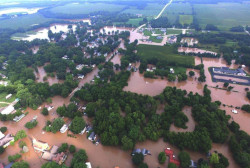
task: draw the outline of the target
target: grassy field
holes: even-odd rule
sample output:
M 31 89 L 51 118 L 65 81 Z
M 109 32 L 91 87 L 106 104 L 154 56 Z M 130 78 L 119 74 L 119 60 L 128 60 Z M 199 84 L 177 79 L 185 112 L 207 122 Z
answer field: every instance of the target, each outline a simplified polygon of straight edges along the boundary
M 27 15 L 15 18 L 3 20 L 0 20 L 0 29 L 3 28 L 8 28 L 15 29 L 22 28 L 26 29 L 32 27 L 32 25 L 37 24 L 39 24 L 47 22 L 56 19 L 52 19 L 46 18 L 39 14 L 29 14 L 31 15 Z
M 63 6 L 59 6 L 51 9 L 50 11 L 53 13 L 68 14 L 88 14 L 93 12 L 102 11 L 116 12 L 120 11 L 125 7 L 124 5 L 120 5 L 104 3 L 83 3 L 79 4 L 71 3 Z
M 167 29 L 166 33 L 169 34 L 181 34 L 182 32 L 182 30 L 179 30 Z
M 152 36 L 152 31 L 147 30 L 143 30 L 145 31 L 143 32 L 145 36 L 150 36 L 150 38 L 149 38 L 152 42 L 161 43 L 163 39 L 157 39 L 157 36 Z M 153 30 L 155 31 L 155 34 L 159 34 L 163 35 L 164 33 L 158 29 Z
M 189 66 L 193 66 L 194 64 L 194 57 L 190 56 L 186 56 L 180 55 L 174 53 L 174 49 L 170 46 L 163 46 L 139 45 L 138 48 L 138 55 L 143 59 L 148 60 L 152 59 L 156 59 L 159 61 L 165 61 L 171 64 L 175 64 L 176 66 L 180 66 L 184 67 Z
M 217 4 L 195 4 L 194 7 L 194 11 L 195 9 L 197 19 L 201 26 L 204 27 L 208 24 L 212 24 L 217 25 L 219 29 L 224 30 L 229 30 L 231 27 L 241 25 L 250 25 L 250 4 L 230 3 L 219 3 Z
M 143 18 L 137 18 L 133 19 L 128 19 L 130 20 L 125 23 L 128 24 L 132 24 L 132 26 L 137 27 L 139 26 L 139 22 L 143 20 Z M 115 24 L 121 24 L 125 22 L 116 22 L 113 24 L 117 25 Z
M 179 23 L 183 25 L 186 24 L 190 25 L 191 24 L 193 23 L 193 16 L 191 15 L 179 15 Z
M 16 98 L 15 95 L 14 96 L 13 94 L 11 98 L 6 100 L 6 95 L 7 97 L 8 93 L 1 93 L 0 96 L 0 102 L 4 102 L 9 103 L 13 102 Z
M 144 16 L 142 17 L 149 16 L 154 16 L 158 15 L 161 10 L 164 6 L 163 4 L 152 3 L 148 3 L 146 7 L 143 9 L 138 9 L 135 7 L 130 7 L 130 8 L 123 11 L 123 13 L 139 14 L 141 14 Z

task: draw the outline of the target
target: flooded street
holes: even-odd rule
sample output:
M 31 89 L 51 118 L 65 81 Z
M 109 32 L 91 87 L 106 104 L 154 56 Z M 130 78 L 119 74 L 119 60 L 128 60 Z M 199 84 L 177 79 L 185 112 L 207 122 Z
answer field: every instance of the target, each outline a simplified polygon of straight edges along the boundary
M 57 83 L 63 83 L 63 80 L 60 80 L 55 77 L 48 77 L 47 76 L 47 74 L 44 69 L 43 67 L 38 67 L 37 70 L 38 68 L 38 73 L 35 72 L 35 75 L 37 79 L 36 81 L 39 82 L 43 82 L 41 83 L 48 82 L 50 86 Z M 45 76 L 46 77 L 48 78 L 47 79 L 46 81 L 43 80 Z

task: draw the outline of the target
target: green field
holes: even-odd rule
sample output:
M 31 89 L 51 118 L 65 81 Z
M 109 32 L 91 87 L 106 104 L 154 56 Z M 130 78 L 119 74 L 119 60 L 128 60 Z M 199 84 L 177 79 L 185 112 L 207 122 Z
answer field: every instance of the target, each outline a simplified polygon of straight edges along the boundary
M 124 10 L 123 13 L 139 14 L 141 14 L 144 16 L 142 17 L 149 16 L 154 16 L 158 15 L 161 10 L 164 6 L 163 4 L 152 3 L 148 3 L 146 7 L 143 9 L 138 9 L 135 7 L 129 7 L 129 9 Z
M 52 19 L 46 18 L 39 14 L 29 14 L 31 15 L 27 15 L 10 19 L 0 20 L 0 29 L 3 28 L 9 28 L 14 29 L 23 28 L 25 29 L 30 28 L 33 26 L 31 25 L 39 24 L 54 20 L 55 19 Z
M 193 23 L 193 16 L 191 15 L 179 15 L 179 23 L 183 25 L 186 24 L 190 25 L 191 24 Z
M 130 20 L 125 23 L 128 24 L 132 24 L 132 26 L 137 27 L 139 26 L 139 22 L 140 22 L 144 19 L 142 18 L 135 18 L 133 19 L 128 19 Z M 125 22 L 115 22 L 114 24 L 116 25 L 117 24 L 122 24 Z
M 197 19 L 199 23 L 203 28 L 208 24 L 212 24 L 217 25 L 219 29 L 224 30 L 229 30 L 231 27 L 241 25 L 250 25 L 250 4 L 244 3 L 246 4 L 234 3 L 219 3 L 217 4 L 195 4 L 194 7 L 194 11 L 195 9 Z
M 63 6 L 59 6 L 51 9 L 50 11 L 53 13 L 66 14 L 88 14 L 93 12 L 102 11 L 116 12 L 120 11 L 125 7 L 124 5 L 120 5 L 104 3 L 84 3 L 78 4 L 70 3 L 72 4 L 67 4 Z
M 169 46 L 162 46 L 144 45 L 139 45 L 138 48 L 138 55 L 142 58 L 140 59 L 149 60 L 156 59 L 159 61 L 167 62 L 167 63 L 172 65 L 174 64 L 177 66 L 190 67 L 194 65 L 194 57 L 190 56 L 186 56 L 175 54 L 174 49 L 173 47 Z
M 152 42 L 161 43 L 163 39 L 157 39 L 157 36 L 152 36 L 152 31 L 146 30 L 143 31 L 143 32 L 145 36 L 150 36 L 150 38 L 149 38 Z M 155 31 L 155 34 L 159 34 L 163 35 L 164 33 L 158 29 L 153 30 Z
M 7 97 L 8 93 L 1 93 L 0 96 L 0 102 L 12 103 L 16 98 L 15 95 L 11 95 L 13 96 L 11 98 L 6 100 L 6 95 Z
M 182 32 L 182 30 L 177 30 L 171 29 L 167 29 L 166 33 L 169 34 L 181 34 Z

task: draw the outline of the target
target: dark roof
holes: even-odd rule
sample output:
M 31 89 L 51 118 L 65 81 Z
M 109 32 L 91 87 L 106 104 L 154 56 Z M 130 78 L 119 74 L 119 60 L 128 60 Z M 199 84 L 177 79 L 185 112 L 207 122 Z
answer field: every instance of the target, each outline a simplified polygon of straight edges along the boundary
M 14 163 L 15 162 L 12 162 L 10 163 L 3 168 L 11 168 Z

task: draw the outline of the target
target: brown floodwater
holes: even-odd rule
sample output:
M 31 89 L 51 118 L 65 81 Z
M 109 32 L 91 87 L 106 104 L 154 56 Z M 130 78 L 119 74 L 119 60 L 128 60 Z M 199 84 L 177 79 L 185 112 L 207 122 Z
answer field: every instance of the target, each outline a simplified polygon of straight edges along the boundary
M 208 53 L 216 55 L 217 53 L 216 52 L 208 51 L 209 50 L 204 50 L 196 48 L 181 47 L 179 47 L 178 50 L 178 52 L 193 53 L 198 54 L 199 53 L 203 54 L 204 53 Z
M 63 80 L 60 80 L 55 77 L 47 77 L 47 81 L 44 81 L 43 78 L 47 76 L 47 74 L 44 69 L 43 67 L 38 67 L 38 73 L 34 72 L 37 79 L 36 81 L 39 82 L 43 82 L 41 83 L 46 82 L 48 82 L 50 86 L 57 83 L 63 83 Z
M 73 144 L 78 148 L 85 149 L 88 155 L 89 160 L 92 164 L 93 168 L 97 166 L 111 168 L 115 166 L 119 166 L 123 168 L 135 167 L 132 164 L 130 155 L 131 151 L 126 152 L 117 147 L 107 147 L 100 144 L 96 146 L 86 138 L 86 133 L 83 135 L 78 135 L 74 138 L 68 137 L 66 133 L 62 134 L 59 132 L 55 134 L 45 132 L 41 129 L 44 127 L 47 120 L 51 120 L 58 117 L 55 111 L 60 106 L 69 104 L 71 95 L 67 98 L 63 98 L 59 96 L 52 97 L 52 104 L 55 108 L 50 111 L 48 116 L 41 115 L 40 110 L 33 110 L 29 108 L 26 110 L 30 113 L 17 123 L 13 122 L 0 122 L 0 126 L 8 126 L 8 133 L 14 134 L 21 129 L 26 130 L 29 137 L 24 139 L 29 148 L 29 152 L 23 155 L 22 159 L 29 162 L 31 168 L 37 168 L 47 161 L 40 158 L 40 154 L 34 152 L 34 150 L 31 146 L 31 142 L 30 138 L 34 138 L 46 142 L 50 145 L 57 145 L 59 146 L 63 143 Z M 204 83 L 200 83 L 195 79 L 199 76 L 197 69 L 196 71 L 195 77 L 189 77 L 187 81 L 183 82 L 169 82 L 165 79 L 147 79 L 137 72 L 133 72 L 128 82 L 128 86 L 123 89 L 126 91 L 130 91 L 142 94 L 147 94 L 153 96 L 161 93 L 166 86 L 175 86 L 182 89 L 186 89 L 188 92 L 193 91 L 202 94 Z M 146 148 L 153 154 L 150 156 L 145 156 L 145 162 L 151 167 L 166 167 L 166 165 L 158 165 L 157 155 L 166 148 L 169 147 L 174 150 L 176 156 L 180 150 L 161 139 L 156 142 L 148 141 L 136 144 L 136 148 Z M 212 100 L 219 100 L 226 104 L 230 104 L 237 105 L 249 103 L 249 102 L 245 97 L 244 86 L 235 86 L 234 90 L 238 90 L 240 92 L 228 92 L 223 90 L 211 88 L 212 96 Z M 239 114 L 234 115 L 229 108 L 224 107 L 228 114 L 232 115 L 234 120 L 240 124 L 241 128 L 249 133 L 250 131 L 248 126 L 249 122 L 250 114 L 244 113 L 240 111 Z M 208 66 L 226 66 L 222 59 L 203 59 L 205 67 L 205 71 L 207 78 L 206 84 L 213 87 L 217 85 L 222 86 L 222 83 L 215 83 L 211 82 L 211 78 L 207 70 Z M 213 144 L 213 147 L 211 151 L 215 150 L 224 154 L 229 160 L 230 164 L 230 168 L 235 168 L 240 167 L 236 165 L 226 144 Z M 0 160 L 5 163 L 8 163 L 8 156 L 19 152 L 20 150 L 17 143 L 13 146 L 9 146 L 3 155 L 0 155 Z M 191 122 L 187 122 L 188 130 L 193 131 L 195 124 L 191 116 L 191 107 L 186 107 L 182 110 L 188 117 Z M 80 81 L 79 87 L 83 86 L 85 83 L 89 83 L 98 72 L 98 68 L 96 66 L 90 74 Z M 24 127 L 25 123 L 31 120 L 34 116 L 38 116 L 38 124 L 35 128 L 28 130 Z M 192 159 L 196 161 L 201 157 L 205 158 L 205 155 L 197 152 L 189 151 Z M 42 79 L 45 73 L 43 68 L 39 68 L 39 72 L 41 76 L 39 79 Z M 195 58 L 196 65 L 200 63 L 200 58 Z M 69 159 L 65 162 L 69 167 L 71 159 Z M 172 131 L 181 131 L 176 128 L 171 128 Z M 107 57 L 108 60 L 114 53 L 111 53 Z M 114 58 L 115 59 L 117 57 L 118 53 Z M 46 105 L 45 102 L 42 107 Z M 160 113 L 161 109 L 157 112 Z
M 31 49 L 34 55 L 35 54 L 39 51 L 39 46 L 35 46 L 31 48 Z

